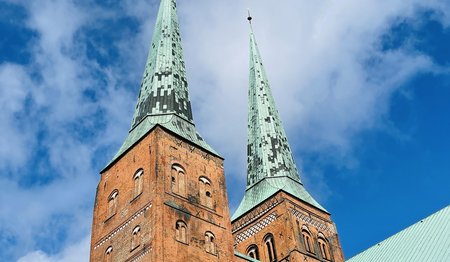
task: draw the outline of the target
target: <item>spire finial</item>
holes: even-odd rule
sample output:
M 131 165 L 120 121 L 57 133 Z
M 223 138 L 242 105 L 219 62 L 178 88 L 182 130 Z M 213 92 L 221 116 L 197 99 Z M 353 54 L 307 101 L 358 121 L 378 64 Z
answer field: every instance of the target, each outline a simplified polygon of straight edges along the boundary
M 250 11 L 248 8 L 248 15 L 247 19 L 249 22 L 251 26 L 252 19 L 253 19 L 250 13 Z

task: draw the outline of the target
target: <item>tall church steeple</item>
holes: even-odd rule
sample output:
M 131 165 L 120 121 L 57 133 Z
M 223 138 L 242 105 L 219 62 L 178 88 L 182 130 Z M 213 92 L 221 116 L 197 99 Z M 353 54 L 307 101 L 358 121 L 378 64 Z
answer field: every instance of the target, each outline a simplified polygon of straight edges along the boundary
M 278 113 L 255 37 L 251 23 L 252 18 L 249 15 L 250 27 L 250 54 L 249 99 L 247 164 L 247 186 L 244 198 L 232 218 L 233 221 L 279 191 L 282 190 L 320 209 L 325 210 L 322 206 L 320 206 L 304 188 L 300 178 L 298 170 L 295 164 L 287 138 Z
M 281 122 L 272 94 L 253 31 L 250 34 L 250 56 L 249 99 L 248 132 L 248 169 L 247 186 L 250 187 L 255 184 L 266 178 L 275 177 L 288 177 L 295 181 L 300 182 L 298 172 L 294 162 L 284 129 Z
M 196 131 L 192 114 L 191 103 L 189 98 L 188 87 L 181 43 L 181 38 L 176 8 L 176 0 L 161 0 L 160 6 L 155 26 L 151 45 L 142 80 L 138 99 L 132 122 L 131 129 L 125 141 L 119 151 L 113 158 L 107 167 L 111 165 L 144 136 L 157 125 L 160 125 L 206 150 L 214 155 L 218 155 L 203 139 Z
M 302 183 L 283 127 L 274 101 L 252 27 L 250 37 L 250 56 L 249 99 L 248 131 L 247 186 L 244 197 L 232 218 L 232 232 L 235 239 L 235 246 L 236 250 L 260 261 L 311 261 L 315 262 L 324 261 L 343 262 L 344 258 L 335 226 L 329 213 L 307 192 Z M 253 19 L 249 16 L 250 26 Z
M 175 1 L 169 0 L 163 0 L 160 6 L 149 54 L 144 73 L 139 96 L 133 120 L 132 127 L 137 126 L 146 116 L 157 116 L 167 114 L 174 114 L 190 122 L 193 122 L 191 107 L 189 98 L 183 54 Z
M 193 120 L 182 50 L 175 0 L 161 0 L 149 56 L 146 65 L 131 129 L 124 143 L 112 161 L 102 170 L 94 207 L 90 261 L 129 261 L 195 261 L 204 262 L 235 261 L 233 242 L 222 158 L 197 133 Z

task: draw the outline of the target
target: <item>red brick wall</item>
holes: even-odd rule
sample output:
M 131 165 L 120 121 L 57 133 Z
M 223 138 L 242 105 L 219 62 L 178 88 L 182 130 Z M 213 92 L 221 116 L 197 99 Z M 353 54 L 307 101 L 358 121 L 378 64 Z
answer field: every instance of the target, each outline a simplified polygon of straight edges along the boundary
M 256 218 L 252 218 L 264 212 L 259 212 L 254 214 L 250 213 L 233 222 L 236 251 L 247 254 L 248 247 L 256 244 L 259 250 L 260 260 L 264 262 L 269 261 L 268 254 L 264 239 L 268 234 L 272 234 L 274 238 L 277 261 L 329 261 L 322 257 L 318 242 L 319 233 L 323 235 L 329 245 L 330 255 L 330 261 L 339 262 L 344 262 L 342 251 L 339 241 L 335 226 L 331 219 L 330 215 L 311 206 L 283 192 L 279 192 L 267 201 L 278 203 L 273 208 L 258 210 L 266 212 L 261 216 Z M 313 252 L 307 252 L 301 233 L 303 227 L 307 227 L 312 237 Z
M 234 261 L 233 243 L 223 167 L 223 160 L 157 127 L 102 174 L 97 193 L 94 211 L 91 250 L 91 261 L 103 261 L 104 253 L 109 246 L 113 246 L 112 261 L 132 261 L 138 257 L 142 261 Z M 172 164 L 179 164 L 185 171 L 185 195 L 180 195 L 171 191 Z M 200 184 L 199 179 L 202 175 L 211 181 L 212 208 L 208 208 L 200 200 Z M 107 218 L 108 202 L 108 197 L 116 188 L 119 192 L 117 213 L 113 217 Z M 175 235 L 175 225 L 178 220 L 183 220 L 187 225 L 187 244 L 177 241 Z M 142 194 L 134 198 L 134 173 L 141 168 L 144 170 Z M 205 235 L 207 231 L 212 232 L 215 237 L 216 253 L 212 254 L 205 251 Z M 138 224 L 141 228 L 140 237 L 141 245 L 135 249 L 131 250 L 132 231 Z

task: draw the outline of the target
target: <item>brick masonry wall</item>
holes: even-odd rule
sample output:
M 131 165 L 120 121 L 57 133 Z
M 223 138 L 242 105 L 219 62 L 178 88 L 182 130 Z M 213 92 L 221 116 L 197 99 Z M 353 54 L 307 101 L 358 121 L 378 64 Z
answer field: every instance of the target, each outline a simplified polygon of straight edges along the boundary
M 94 212 L 91 248 L 91 261 L 104 261 L 105 252 L 110 245 L 114 248 L 111 254 L 112 261 L 234 261 L 233 243 L 222 159 L 207 152 L 160 128 L 158 126 L 102 174 L 97 191 Z M 182 194 L 178 192 L 172 192 L 172 167 L 175 163 L 185 170 L 185 190 Z M 211 182 L 212 206 L 208 208 L 200 189 L 201 184 L 200 177 L 207 177 Z M 187 244 L 177 241 L 175 225 L 178 220 L 183 220 L 187 225 Z M 134 175 L 138 169 L 144 169 L 142 193 L 138 197 L 134 197 Z M 113 190 L 118 190 L 117 212 L 112 216 L 108 217 L 108 198 Z M 205 251 L 205 232 L 214 233 L 216 250 L 213 254 Z M 131 241 L 133 229 L 138 225 L 142 228 L 138 239 L 141 244 L 135 249 L 131 250 Z
M 274 238 L 277 261 L 325 261 L 344 262 L 344 258 L 335 226 L 331 219 L 330 215 L 326 213 L 308 205 L 301 201 L 283 192 L 279 192 L 270 199 L 266 200 L 271 204 L 262 204 L 265 208 L 254 214 L 250 213 L 240 218 L 233 223 L 236 251 L 246 254 L 250 245 L 257 245 L 259 252 L 260 260 L 264 262 L 269 261 L 267 249 L 264 242 L 265 235 L 272 234 Z M 323 259 L 318 243 L 319 232 L 324 235 L 330 247 L 331 260 Z M 306 227 L 310 231 L 312 238 L 313 252 L 307 252 L 301 233 L 303 227 Z M 261 217 L 254 215 L 264 213 Z
M 268 233 L 273 234 L 278 261 L 326 261 L 322 256 L 317 242 L 319 233 L 323 234 L 330 246 L 331 253 L 331 261 L 340 262 L 344 261 L 336 229 L 329 214 L 316 209 L 287 194 L 280 192 L 248 214 L 233 223 L 233 236 L 229 213 L 222 159 L 207 152 L 162 129 L 158 126 L 101 175 L 95 200 L 90 261 L 106 261 L 105 253 L 110 245 L 113 249 L 110 256 L 112 261 L 246 261 L 234 256 L 234 249 L 245 255 L 249 246 L 255 243 L 258 247 L 261 261 L 268 261 L 264 238 Z M 175 164 L 183 168 L 186 177 L 183 192 L 172 192 L 172 166 Z M 181 219 L 187 226 L 187 244 L 176 240 L 175 223 Z M 305 225 L 313 237 L 313 252 L 307 252 L 300 232 Z M 201 187 L 201 177 L 207 178 L 211 183 L 212 204 L 208 206 L 204 198 L 205 191 Z M 134 175 L 141 168 L 144 173 L 142 194 L 135 196 Z M 117 211 L 113 215 L 108 215 L 108 198 L 114 190 L 118 191 Z M 215 237 L 215 252 L 206 252 L 205 232 L 212 232 Z M 138 239 L 139 245 L 133 249 L 131 244 L 134 229 L 138 226 L 141 230 Z

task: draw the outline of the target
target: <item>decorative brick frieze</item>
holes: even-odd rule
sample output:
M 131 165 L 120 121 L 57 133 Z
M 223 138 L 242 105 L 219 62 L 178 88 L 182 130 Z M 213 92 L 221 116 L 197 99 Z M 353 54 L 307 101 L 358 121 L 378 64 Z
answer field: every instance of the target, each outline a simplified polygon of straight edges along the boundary
M 262 204 L 250 212 L 246 215 L 234 222 L 233 223 L 232 233 L 234 233 L 239 230 L 261 217 L 267 213 L 283 201 L 281 200 L 284 200 L 276 197 L 273 197 Z
M 114 229 L 108 234 L 104 237 L 98 241 L 94 247 L 94 250 L 101 246 L 108 241 L 113 238 L 116 234 L 120 232 L 129 226 L 131 223 L 133 221 L 142 215 L 151 207 L 151 203 L 148 203 L 148 204 L 134 214 L 124 222 L 120 225 Z
M 329 227 L 324 223 L 323 222 L 316 219 L 305 213 L 295 209 L 294 207 L 292 210 L 292 214 L 298 218 L 302 221 L 312 226 L 313 226 L 321 231 L 327 231 L 333 234 L 335 233 L 335 230 L 333 228 Z
M 235 245 L 236 245 L 255 235 L 257 233 L 266 227 L 277 219 L 277 215 L 275 211 L 260 221 L 254 225 L 235 236 Z
M 125 261 L 126 262 L 135 262 L 139 261 L 145 257 L 146 255 L 150 253 L 151 249 L 149 245 L 144 245 L 144 247 L 136 254 L 130 258 Z

